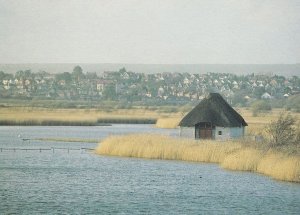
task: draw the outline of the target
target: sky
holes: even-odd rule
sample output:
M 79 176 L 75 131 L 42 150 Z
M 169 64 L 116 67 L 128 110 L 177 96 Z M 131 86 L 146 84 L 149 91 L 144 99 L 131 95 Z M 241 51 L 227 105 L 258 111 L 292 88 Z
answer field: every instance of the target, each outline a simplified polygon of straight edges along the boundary
M 0 0 L 0 63 L 131 63 L 154 64 L 286 64 L 300 63 L 300 0 L 294 0 L 135 0 Z

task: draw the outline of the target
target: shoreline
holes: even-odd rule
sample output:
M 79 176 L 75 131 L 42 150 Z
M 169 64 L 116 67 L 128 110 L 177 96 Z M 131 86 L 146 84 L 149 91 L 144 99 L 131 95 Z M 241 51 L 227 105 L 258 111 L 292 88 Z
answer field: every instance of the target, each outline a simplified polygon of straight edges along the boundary
M 104 139 L 95 149 L 95 153 L 101 155 L 152 159 L 167 160 L 172 160 L 196 162 L 215 163 L 228 170 L 254 172 L 266 175 L 274 179 L 296 183 L 300 183 L 300 157 L 297 155 L 292 155 L 284 153 L 274 149 L 265 150 L 243 145 L 242 143 L 233 141 L 222 142 L 210 141 L 199 141 L 169 137 L 160 135 L 139 134 L 137 135 L 113 136 Z

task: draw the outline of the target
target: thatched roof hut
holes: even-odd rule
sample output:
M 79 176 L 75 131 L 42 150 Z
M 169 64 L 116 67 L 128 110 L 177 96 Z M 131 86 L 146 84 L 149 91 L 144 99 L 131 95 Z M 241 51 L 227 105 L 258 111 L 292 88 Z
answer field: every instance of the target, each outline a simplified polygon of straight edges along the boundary
M 187 133 L 190 135 L 180 135 L 183 136 L 193 136 L 197 139 L 225 139 L 243 136 L 244 134 L 244 128 L 247 124 L 241 115 L 234 110 L 223 98 L 220 94 L 216 93 L 210 93 L 208 97 L 204 99 L 182 119 L 179 125 L 182 131 L 186 128 L 190 128 L 189 132 L 181 132 L 181 134 Z M 191 135 L 192 128 L 194 131 L 194 135 Z

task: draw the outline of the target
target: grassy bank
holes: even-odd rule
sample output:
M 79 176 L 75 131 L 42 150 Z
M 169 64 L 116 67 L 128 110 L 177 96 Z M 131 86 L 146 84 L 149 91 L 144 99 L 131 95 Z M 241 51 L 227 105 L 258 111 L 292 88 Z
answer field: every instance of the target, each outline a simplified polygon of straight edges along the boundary
M 181 112 L 172 112 L 168 113 L 150 109 L 146 109 L 142 107 L 137 107 L 134 109 L 117 109 L 106 111 L 99 109 L 76 109 L 74 108 L 66 109 L 21 107 L 0 107 L 0 125 L 95 125 L 99 123 L 149 123 L 151 124 L 156 123 L 156 127 L 163 128 L 176 128 L 179 122 L 185 113 Z M 251 110 L 243 109 L 238 110 L 245 119 L 249 126 L 247 127 L 246 131 L 250 134 L 259 134 L 266 125 L 272 120 L 276 119 L 283 110 L 279 109 L 275 109 L 271 112 L 253 118 Z M 291 113 L 296 118 L 300 119 L 300 113 Z
M 157 118 L 162 115 L 153 111 L 140 109 L 134 110 L 118 110 L 111 112 L 107 112 L 101 111 L 97 109 L 58 109 L 38 108 L 16 107 L 7 108 L 3 106 L 0 110 L 0 125 L 5 125 L 36 126 L 50 126 L 54 125 L 59 126 L 94 126 L 100 124 L 115 123 L 138 124 L 155 124 Z
M 96 150 L 95 150 L 97 154 L 106 155 L 132 157 L 154 159 L 178 160 L 198 162 L 211 162 L 220 164 L 224 168 L 232 170 L 252 171 L 264 174 L 280 180 L 295 182 L 300 182 L 300 159 L 299 154 L 290 155 L 274 150 L 264 150 L 250 147 L 238 142 L 227 142 L 205 141 L 200 142 L 192 140 L 175 138 L 157 135 L 142 134 L 138 135 L 116 136 L 109 137 L 100 143 Z

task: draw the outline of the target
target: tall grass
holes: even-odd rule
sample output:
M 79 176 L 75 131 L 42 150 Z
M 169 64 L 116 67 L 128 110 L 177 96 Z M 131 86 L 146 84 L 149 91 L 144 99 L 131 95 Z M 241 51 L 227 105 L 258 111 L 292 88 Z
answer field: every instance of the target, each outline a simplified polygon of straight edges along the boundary
M 178 139 L 160 135 L 142 134 L 135 134 L 137 135 L 119 136 L 110 136 L 105 140 L 96 148 L 96 152 L 100 154 L 119 156 L 134 157 L 154 159 L 183 160 L 189 161 L 208 162 L 219 162 L 223 160 L 227 152 L 233 151 L 240 147 L 240 145 L 232 142 L 229 146 L 222 143 L 217 143 L 212 145 L 210 141 L 205 142 L 200 144 L 197 142 L 184 139 Z
M 123 122 L 130 121 L 139 123 L 140 122 L 151 123 L 155 123 L 155 119 L 158 119 L 156 125 L 158 128 L 175 128 L 182 118 L 182 112 L 161 112 L 154 110 L 140 107 L 129 109 L 109 109 L 109 112 L 102 109 L 81 109 L 71 108 L 67 109 L 51 108 L 18 107 L 0 107 L 0 116 L 1 124 L 20 125 L 33 125 L 46 124 L 47 120 L 52 126 L 56 121 L 58 125 L 61 122 L 67 122 L 62 124 L 67 124 L 73 121 L 77 124 L 81 121 L 97 123 L 97 121 L 108 124 L 107 119 L 123 121 Z M 272 112 L 262 116 L 257 117 L 253 117 L 251 111 L 246 109 L 240 109 L 239 111 L 248 124 L 247 130 L 249 135 L 259 135 L 266 124 L 278 117 L 282 110 L 272 110 Z M 296 118 L 300 119 L 300 113 L 291 113 Z M 44 120 L 44 124 L 40 122 Z
M 273 151 L 269 151 L 260 161 L 257 167 L 257 171 L 266 175 L 268 175 L 274 178 L 281 180 L 300 182 L 300 160 L 299 156 L 289 156 L 280 152 Z
M 161 128 L 176 128 L 178 125 L 181 119 L 181 118 L 178 117 L 174 118 L 175 117 L 171 118 L 171 117 L 169 118 L 159 118 L 156 123 L 156 127 Z
M 0 125 L 80 125 L 84 126 L 97 125 L 97 123 L 148 123 L 155 124 L 156 120 L 159 116 L 157 113 L 145 110 L 116 110 L 112 112 L 106 112 L 100 111 L 96 109 L 59 109 L 37 108 L 16 107 L 6 108 L 1 107 L 0 110 Z
M 262 151 L 256 150 L 258 149 L 248 148 L 242 148 L 242 149 L 227 155 L 221 164 L 221 166 L 227 169 L 235 170 L 252 171 L 256 171 L 259 163 L 263 155 Z
M 285 155 L 276 151 L 265 151 L 245 146 L 238 142 L 234 142 L 198 141 L 186 139 L 181 139 L 158 135 L 142 134 L 137 135 L 115 136 L 111 136 L 101 142 L 95 150 L 96 154 L 106 155 L 132 157 L 155 159 L 180 160 L 198 162 L 208 162 L 219 163 L 223 168 L 234 170 L 253 171 L 265 174 L 277 179 L 282 180 L 296 182 L 300 182 L 300 160 L 299 156 L 291 156 Z

